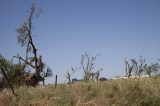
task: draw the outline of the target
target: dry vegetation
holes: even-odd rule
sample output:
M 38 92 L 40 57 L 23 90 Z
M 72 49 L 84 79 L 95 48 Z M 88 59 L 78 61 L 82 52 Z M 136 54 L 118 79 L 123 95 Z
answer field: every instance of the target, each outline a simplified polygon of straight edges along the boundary
M 30 88 L 24 87 L 25 86 L 15 88 L 15 92 L 16 92 L 18 96 L 17 100 L 14 95 L 12 95 L 11 91 L 7 89 L 5 89 L 1 92 L 0 93 L 0 106 L 160 106 L 160 80 L 158 77 L 157 79 L 153 78 L 145 78 L 141 79 L 134 79 L 122 80 L 124 79 L 118 80 L 111 80 L 103 82 L 93 82 L 69 84 L 64 84 L 58 85 L 55 89 L 53 85 L 49 85 L 45 87 L 43 86 L 39 86 L 35 88 L 33 87 L 28 87 Z

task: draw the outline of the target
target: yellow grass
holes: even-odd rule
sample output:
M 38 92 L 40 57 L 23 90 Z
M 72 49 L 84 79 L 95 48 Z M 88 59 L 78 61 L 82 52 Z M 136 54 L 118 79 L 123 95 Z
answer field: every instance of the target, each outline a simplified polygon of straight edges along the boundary
M 39 86 L 35 88 L 33 87 L 27 87 L 23 86 L 21 87 L 15 88 L 15 92 L 16 92 L 18 96 L 17 100 L 12 94 L 10 90 L 6 89 L 5 89 L 1 92 L 0 93 L 0 106 L 160 106 L 160 79 L 148 78 L 144 78 L 143 79 L 139 79 L 117 80 L 111 80 L 103 82 L 97 82 L 78 83 L 67 85 L 68 84 L 64 84 L 58 85 L 56 89 L 53 85 L 43 86 Z

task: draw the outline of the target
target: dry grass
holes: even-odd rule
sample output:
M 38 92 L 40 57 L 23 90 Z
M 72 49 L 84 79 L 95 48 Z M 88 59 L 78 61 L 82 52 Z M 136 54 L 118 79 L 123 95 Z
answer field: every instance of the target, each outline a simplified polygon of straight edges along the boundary
M 15 89 L 18 96 L 18 99 L 15 98 L 10 91 L 6 89 L 1 92 L 0 93 L 0 106 L 160 106 L 160 79 L 149 78 L 145 78 L 143 79 L 139 79 L 117 80 L 113 80 L 102 82 L 75 83 L 75 84 L 68 85 L 62 84 L 64 85 L 58 85 L 56 89 L 55 87 L 51 85 L 45 87 L 43 86 L 39 86 L 35 88 L 34 87 L 30 87 L 28 88 L 23 86 Z

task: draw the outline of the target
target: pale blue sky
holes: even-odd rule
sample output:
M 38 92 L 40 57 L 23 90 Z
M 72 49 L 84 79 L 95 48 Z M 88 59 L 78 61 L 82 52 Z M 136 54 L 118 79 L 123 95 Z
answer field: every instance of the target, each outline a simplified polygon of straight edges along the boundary
M 38 49 L 38 53 L 43 55 L 44 61 L 54 70 L 54 74 L 58 74 L 59 78 L 59 82 L 64 82 L 64 73 L 72 67 L 80 67 L 80 58 L 83 53 L 88 52 L 92 57 L 98 53 L 102 53 L 97 59 L 97 68 L 103 68 L 101 76 L 109 78 L 118 75 L 124 75 L 124 58 L 138 58 L 141 54 L 146 58 L 148 62 L 155 62 L 157 58 L 160 58 L 160 1 L 158 0 L 0 0 L 0 53 L 9 59 L 14 55 L 18 53 L 24 57 L 25 49 L 20 47 L 17 42 L 17 36 L 16 29 L 26 20 L 28 15 L 27 11 L 34 1 L 37 7 L 42 8 L 43 12 L 44 12 L 38 19 L 34 20 L 34 27 L 33 31 L 36 36 L 33 38 L 36 43 Z M 82 71 L 78 71 L 73 77 L 82 78 Z M 48 82 L 54 82 L 54 78 L 50 78 L 52 79 L 47 79 Z

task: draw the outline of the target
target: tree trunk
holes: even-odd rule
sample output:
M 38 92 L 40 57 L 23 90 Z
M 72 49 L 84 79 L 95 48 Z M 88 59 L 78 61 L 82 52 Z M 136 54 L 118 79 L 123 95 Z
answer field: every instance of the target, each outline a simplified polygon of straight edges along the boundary
M 5 72 L 3 68 L 1 66 L 1 70 L 8 83 L 9 87 L 10 87 L 13 94 L 14 95 L 17 97 L 17 95 L 16 95 L 12 86 Z

